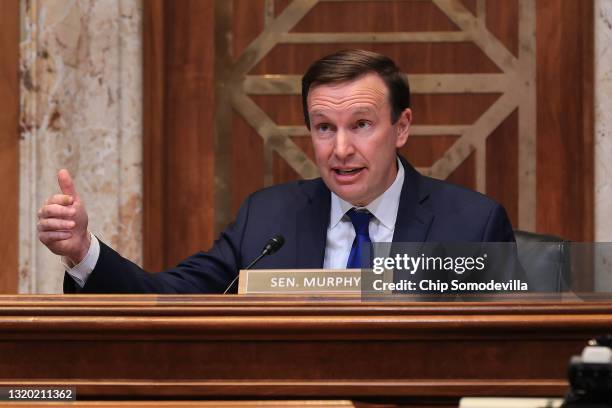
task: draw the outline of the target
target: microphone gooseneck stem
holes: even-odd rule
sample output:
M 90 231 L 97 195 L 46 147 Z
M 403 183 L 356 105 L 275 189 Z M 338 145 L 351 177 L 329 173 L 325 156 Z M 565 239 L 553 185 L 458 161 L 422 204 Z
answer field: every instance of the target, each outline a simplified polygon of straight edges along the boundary
M 268 240 L 262 251 L 259 256 L 258 256 L 243 269 L 247 270 L 251 268 L 265 256 L 275 253 L 278 249 L 282 247 L 284 243 L 284 237 L 280 234 L 275 236 Z M 237 274 L 230 284 L 225 290 L 222 294 L 226 294 L 239 278 L 239 274 Z
M 253 260 L 249 265 L 244 268 L 244 270 L 248 270 L 249 269 L 254 265 L 261 259 L 268 254 L 268 251 L 263 251 L 260 255 Z
M 262 253 L 251 262 L 248 266 L 244 268 L 244 270 L 248 270 L 249 269 L 254 265 L 262 258 L 267 255 L 269 251 L 268 251 L 266 247 Z M 223 294 L 227 294 L 228 291 L 232 288 L 239 277 L 239 275 L 237 275 L 223 293 Z
M 238 278 L 238 276 L 236 276 L 232 281 L 228 287 L 227 287 L 223 293 L 224 295 L 228 293 L 227 292 L 231 289 L 229 288 L 232 288 Z

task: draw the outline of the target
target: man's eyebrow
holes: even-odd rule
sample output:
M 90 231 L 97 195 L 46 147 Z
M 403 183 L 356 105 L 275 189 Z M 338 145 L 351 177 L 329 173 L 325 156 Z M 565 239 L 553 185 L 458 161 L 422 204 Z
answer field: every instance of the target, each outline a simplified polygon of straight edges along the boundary
M 325 113 L 323 111 L 317 110 L 313 110 L 315 111 L 311 111 L 309 115 L 311 117 L 317 116 L 318 117 L 327 117 Z
M 357 108 L 351 112 L 352 115 L 359 114 L 368 114 L 373 113 L 371 114 L 376 114 L 376 110 L 370 107 L 359 107 Z

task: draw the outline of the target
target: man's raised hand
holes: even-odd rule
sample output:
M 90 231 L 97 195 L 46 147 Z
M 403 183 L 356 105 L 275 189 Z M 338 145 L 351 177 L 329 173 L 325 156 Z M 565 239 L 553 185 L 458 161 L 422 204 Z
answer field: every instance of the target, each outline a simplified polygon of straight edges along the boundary
M 67 170 L 63 169 L 58 172 L 58 182 L 62 194 L 57 194 L 48 198 L 38 213 L 38 234 L 40 241 L 50 249 L 53 253 L 66 257 L 76 265 L 83 259 L 89 250 L 90 242 L 90 236 L 87 229 L 88 223 L 88 217 L 84 205 L 75 189 L 73 181 Z

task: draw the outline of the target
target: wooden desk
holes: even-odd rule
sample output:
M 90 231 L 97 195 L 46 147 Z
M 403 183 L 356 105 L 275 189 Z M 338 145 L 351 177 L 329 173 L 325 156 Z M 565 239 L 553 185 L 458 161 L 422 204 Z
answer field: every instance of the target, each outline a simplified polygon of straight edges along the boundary
M 0 385 L 55 385 L 76 386 L 78 399 L 167 399 L 251 399 L 286 398 L 327 400 L 342 399 L 373 401 L 457 401 L 460 396 L 562 396 L 567 389 L 566 372 L 570 355 L 579 354 L 588 339 L 599 334 L 612 333 L 612 302 L 554 302 L 528 298 L 518 302 L 473 303 L 447 302 L 361 302 L 359 298 L 341 297 L 332 299 L 296 297 L 271 298 L 232 296 L 0 296 Z

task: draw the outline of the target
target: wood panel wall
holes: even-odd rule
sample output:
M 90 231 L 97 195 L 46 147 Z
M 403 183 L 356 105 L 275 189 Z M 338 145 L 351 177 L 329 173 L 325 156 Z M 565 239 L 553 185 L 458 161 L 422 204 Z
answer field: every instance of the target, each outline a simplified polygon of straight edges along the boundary
M 215 160 L 213 144 L 214 132 L 214 12 L 213 1 L 188 0 L 178 2 L 167 0 L 144 1 L 143 31 L 144 35 L 144 160 L 144 266 L 149 270 L 158 270 L 175 263 L 187 255 L 208 247 L 213 239 L 214 164 Z
M 230 105 L 223 80 L 246 48 L 274 19 L 293 3 L 289 0 L 251 0 L 180 2 L 157 0 L 145 3 L 145 127 L 145 208 L 146 266 L 168 266 L 197 249 L 207 249 L 221 227 L 231 220 L 246 195 L 264 186 L 301 177 L 278 153 L 270 153 L 258 131 Z M 536 95 L 537 123 L 535 139 L 537 180 L 535 231 L 556 234 L 575 241 L 593 240 L 593 5 L 592 1 L 544 0 L 536 2 Z M 249 71 L 249 75 L 301 74 L 314 59 L 346 47 L 372 49 L 392 56 L 408 74 L 499 73 L 499 69 L 474 43 L 392 43 L 277 44 Z M 451 31 L 457 28 L 431 2 L 373 1 L 321 2 L 290 31 L 308 33 L 330 32 Z M 518 225 L 519 164 L 518 109 L 499 124 L 486 140 L 486 192 L 505 205 L 514 224 Z M 473 123 L 500 95 L 493 93 L 451 94 L 414 93 L 415 125 L 450 123 L 458 125 Z M 520 51 L 517 21 L 519 14 L 518 0 L 486 1 L 485 24 L 497 40 L 515 56 Z M 299 95 L 260 95 L 249 95 L 250 99 L 279 126 L 303 126 Z M 428 166 L 457 140 L 457 135 L 443 133 L 426 137 L 413 136 L 403 152 L 418 167 Z M 477 183 L 477 161 L 473 153 L 447 179 L 474 188 Z M 312 158 L 312 149 L 308 137 L 292 135 L 291 140 Z M 229 116 L 229 126 L 210 125 L 216 109 Z M 475 14 L 483 12 L 477 0 L 461 0 L 462 5 Z
M 394 43 L 347 42 L 322 44 L 277 44 L 250 73 L 254 75 L 301 75 L 314 60 L 342 48 L 359 48 L 372 50 L 391 56 L 409 76 L 416 74 L 477 74 L 500 73 L 499 68 L 472 42 L 428 42 Z M 361 2 L 350 1 L 346 2 L 320 2 L 292 29 L 290 33 L 407 32 L 424 32 L 457 31 L 457 27 L 433 2 L 404 2 L 400 1 L 378 2 L 369 1 Z M 518 225 L 518 162 L 517 115 L 513 114 L 501 124 L 487 142 L 487 175 L 486 192 L 504 204 L 514 224 Z M 472 125 L 498 97 L 500 93 L 433 93 L 413 92 L 412 99 L 414 125 Z M 232 206 L 234 213 L 249 192 L 264 186 L 265 173 L 262 142 L 255 129 L 247 124 L 240 115 L 235 115 L 232 133 L 233 174 L 249 174 L 248 179 L 233 185 Z M 264 1 L 255 2 L 238 0 L 234 2 L 233 29 L 233 51 L 236 59 L 264 28 L 265 12 Z M 428 136 L 413 135 L 401 152 L 417 167 L 431 166 L 460 136 L 442 133 Z M 486 9 L 487 26 L 515 56 L 518 46 L 517 1 L 507 1 Z M 300 95 L 252 95 L 252 99 L 278 125 L 303 126 Z M 449 175 L 447 180 L 476 189 L 476 158 L 472 155 Z M 283 160 L 275 154 L 272 180 L 276 183 L 294 180 L 300 176 Z M 313 154 L 308 137 L 292 137 L 293 141 L 301 147 L 313 161 Z M 277 0 L 274 4 L 277 17 L 292 2 Z M 464 6 L 476 13 L 476 1 L 463 1 Z
M 593 1 L 543 0 L 537 2 L 538 67 L 537 76 L 538 134 L 537 156 L 538 174 L 538 230 L 552 233 L 576 241 L 592 241 L 594 237 L 594 143 L 594 110 L 593 15 Z
M 17 292 L 18 284 L 18 240 L 19 160 L 19 81 L 18 77 L 19 67 L 19 0 L 6 0 L 0 2 L 0 173 L 1 177 L 0 186 L 0 245 L 0 293 L 8 294 Z
M 266 184 L 261 139 L 237 116 L 232 126 L 233 134 L 214 136 L 215 71 L 220 33 L 215 31 L 217 14 L 214 0 L 172 2 L 168 0 L 152 0 L 144 3 L 144 127 L 144 208 L 145 266 L 152 270 L 161 269 L 198 250 L 208 248 L 215 237 L 216 192 L 221 190 L 230 195 L 231 215 L 246 194 Z M 537 2 L 537 231 L 557 234 L 571 240 L 593 240 L 593 1 L 541 0 Z M 3 178 L 0 188 L 0 243 L 0 259 L 4 260 L 0 273 L 0 293 L 16 293 L 18 281 L 18 179 L 19 141 L 18 122 L 19 100 L 19 0 L 0 1 L 0 172 Z M 505 165 L 499 167 L 496 159 L 487 162 L 487 191 L 505 205 L 512 218 L 516 218 L 516 181 L 510 177 L 516 166 L 516 117 L 512 114 L 488 141 L 487 151 L 497 152 Z M 466 44 L 458 51 L 441 44 L 427 49 L 417 45 L 410 58 L 403 56 L 398 48 L 383 44 L 376 48 L 395 57 L 408 72 L 418 73 L 433 69 L 442 72 L 467 61 L 477 64 L 481 71 L 494 70 L 494 66 Z M 371 2 L 361 2 L 367 13 L 342 15 L 323 10 L 299 23 L 298 29 L 315 32 L 331 22 L 341 30 L 358 29 L 367 30 L 384 29 L 388 25 L 376 26 L 382 21 L 391 22 L 387 29 L 403 29 L 407 19 L 377 15 Z M 233 41 L 232 52 L 237 53 L 264 28 L 264 0 L 247 1 L 226 2 L 223 13 L 231 13 Z M 300 73 L 316 57 L 339 48 L 343 44 L 311 46 L 307 49 L 296 45 L 279 47 L 252 72 L 268 72 L 277 66 L 286 72 Z M 430 112 L 442 112 L 451 119 L 466 120 L 488 102 L 475 97 L 469 105 L 446 97 L 423 96 L 414 97 L 414 106 L 419 108 L 418 120 L 433 120 Z M 516 16 L 516 0 L 505 0 L 487 11 L 487 23 L 505 45 L 514 50 L 518 47 L 511 23 Z M 256 102 L 283 124 L 302 124 L 298 97 L 256 97 Z M 405 151 L 416 165 L 425 165 L 453 142 L 454 135 L 438 135 L 426 144 L 414 137 Z M 425 5 L 410 29 L 417 30 L 436 25 L 444 29 L 447 22 Z M 284 161 L 275 156 L 272 169 L 274 183 L 299 177 Z M 471 157 L 449 179 L 470 186 L 474 185 L 474 162 Z M 222 159 L 231 163 L 216 163 L 215 146 L 223 137 L 233 151 Z M 302 137 L 295 142 L 311 156 L 309 141 Z M 216 169 L 228 164 L 227 180 L 218 179 Z M 275 13 L 280 13 L 289 2 L 276 0 Z M 476 1 L 464 0 L 465 6 L 475 11 Z M 426 58 L 418 58 L 419 46 Z M 340 7 L 329 2 L 327 8 Z M 356 25 L 355 18 L 366 19 Z

